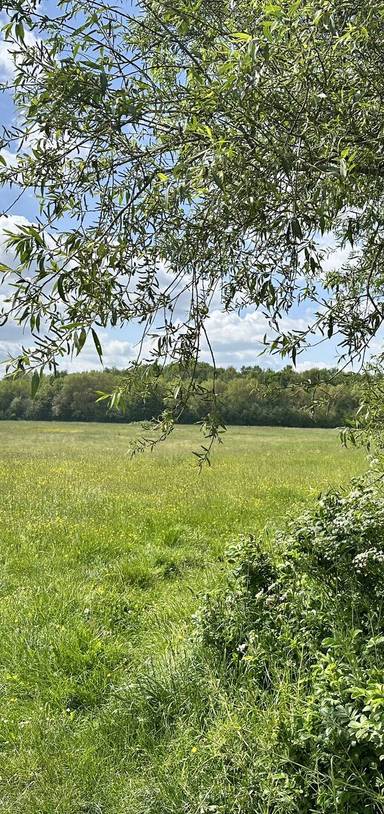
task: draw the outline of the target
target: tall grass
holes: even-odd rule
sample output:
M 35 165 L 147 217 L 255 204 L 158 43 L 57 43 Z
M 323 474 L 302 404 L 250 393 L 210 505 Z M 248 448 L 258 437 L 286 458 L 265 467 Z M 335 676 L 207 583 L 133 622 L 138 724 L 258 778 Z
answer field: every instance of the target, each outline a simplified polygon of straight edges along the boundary
M 150 814 L 201 814 L 227 811 L 225 800 L 232 799 L 232 812 L 246 810 L 246 800 L 230 798 L 238 775 L 251 772 L 258 745 L 274 750 L 271 735 L 283 707 L 297 708 L 290 674 L 281 674 L 281 706 L 232 704 L 236 677 L 216 655 L 211 664 L 191 635 L 194 617 L 204 594 L 226 582 L 223 551 L 239 535 L 282 524 L 287 513 L 294 514 L 327 486 L 345 482 L 365 466 L 362 453 L 341 449 L 336 432 L 319 430 L 231 429 L 211 468 L 198 475 L 189 451 L 199 442 L 194 428 L 179 428 L 171 442 L 153 453 L 131 461 L 127 445 L 135 430 L 127 426 L 0 423 L 0 521 L 1 543 L 0 609 L 0 810 L 14 814 Z

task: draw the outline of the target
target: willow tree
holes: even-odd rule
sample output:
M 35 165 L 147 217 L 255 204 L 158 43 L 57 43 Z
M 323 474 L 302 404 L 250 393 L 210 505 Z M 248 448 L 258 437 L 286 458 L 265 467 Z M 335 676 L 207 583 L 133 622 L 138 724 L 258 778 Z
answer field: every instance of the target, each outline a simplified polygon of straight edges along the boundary
M 18 370 L 55 367 L 61 355 L 80 350 L 91 333 L 100 357 L 103 353 L 97 328 L 137 321 L 150 339 L 152 360 L 176 360 L 187 373 L 187 388 L 177 389 L 169 418 L 176 414 L 193 385 L 193 364 L 209 343 L 209 312 L 213 298 L 220 298 L 223 309 L 260 308 L 266 317 L 270 349 L 293 358 L 310 342 L 336 334 L 341 358 L 361 357 L 381 327 L 384 311 L 382 261 L 384 246 L 384 153 L 382 76 L 384 68 L 384 3 L 373 0 L 274 0 L 146 0 L 135 3 L 98 0 L 61 0 L 52 16 L 32 0 L 2 3 L 7 16 L 4 33 L 16 66 L 9 84 L 18 113 L 16 125 L 3 133 L 2 147 L 18 156 L 1 167 L 1 182 L 15 188 L 15 199 L 25 190 L 34 191 L 40 213 L 33 224 L 20 227 L 8 240 L 17 260 L 3 275 L 12 278 L 12 294 L 3 311 L 3 322 L 11 318 L 31 327 L 36 342 L 12 362 Z M 296 304 L 307 300 L 312 317 L 305 331 L 284 331 L 284 318 Z M 350 250 L 346 263 L 331 270 L 324 263 L 326 245 Z

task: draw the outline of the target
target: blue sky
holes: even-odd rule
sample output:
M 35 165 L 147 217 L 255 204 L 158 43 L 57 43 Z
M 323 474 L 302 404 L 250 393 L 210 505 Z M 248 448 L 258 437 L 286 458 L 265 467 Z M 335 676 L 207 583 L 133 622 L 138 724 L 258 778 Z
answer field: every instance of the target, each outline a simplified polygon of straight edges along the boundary
M 266 331 L 265 321 L 260 313 L 249 311 L 240 314 L 223 312 L 218 302 L 213 308 L 208 321 L 207 328 L 218 365 L 239 367 L 246 365 L 260 364 L 264 367 L 280 368 L 286 365 L 287 361 L 275 356 L 259 355 L 262 349 L 261 340 Z M 104 365 L 109 366 L 126 367 L 129 361 L 136 357 L 139 332 L 136 326 L 128 325 L 121 329 L 110 329 L 100 332 L 104 350 Z M 32 193 L 28 192 L 10 209 L 7 219 L 0 216 L 0 262 L 11 259 L 5 250 L 3 230 L 23 220 L 33 221 L 36 209 Z M 301 370 L 316 366 L 320 367 L 334 366 L 336 359 L 336 350 L 335 343 L 326 342 L 303 353 L 297 360 L 297 368 Z M 28 344 L 28 337 L 23 335 L 20 328 L 11 323 L 0 328 L 0 363 L 10 354 L 16 355 L 21 343 Z M 61 365 L 62 369 L 75 370 L 96 368 L 100 365 L 94 346 L 86 344 L 81 355 L 74 360 L 63 361 Z M 289 330 L 306 326 L 312 317 L 307 306 L 303 305 L 292 311 L 286 322 L 286 326 Z M 0 125 L 8 125 L 15 120 L 15 114 L 10 96 L 3 93 L 0 97 Z M 12 70 L 12 61 L 6 43 L 0 39 L 0 81 L 9 76 Z M 0 212 L 6 211 L 13 201 L 14 193 L 1 189 Z M 334 266 L 344 258 L 337 254 L 328 262 Z M 210 361 L 208 350 L 203 353 L 202 359 Z M 8 160 L 12 160 L 10 155 L 3 152 L 4 157 Z

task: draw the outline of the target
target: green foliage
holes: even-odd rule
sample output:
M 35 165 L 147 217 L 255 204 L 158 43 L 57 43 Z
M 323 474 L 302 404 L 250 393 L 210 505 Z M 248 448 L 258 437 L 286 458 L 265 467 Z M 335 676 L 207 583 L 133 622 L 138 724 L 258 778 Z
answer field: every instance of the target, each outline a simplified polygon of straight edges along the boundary
M 37 3 L 6 0 L 4 35 L 15 58 L 15 72 L 9 85 L 17 108 L 17 124 L 4 133 L 0 143 L 5 150 L 16 150 L 17 159 L 0 167 L 0 182 L 15 189 L 15 201 L 27 188 L 41 208 L 38 221 L 18 227 L 7 240 L 17 262 L 3 267 L 4 278 L 12 281 L 12 291 L 3 309 L 2 320 L 14 319 L 31 330 L 37 341 L 10 363 L 15 369 L 55 368 L 65 354 L 80 352 L 89 336 L 101 358 L 100 328 L 133 322 L 141 324 L 151 359 L 176 362 L 190 375 L 184 405 L 193 394 L 195 365 L 203 349 L 211 349 L 208 318 L 212 305 L 226 309 L 260 308 L 265 317 L 265 341 L 271 350 L 294 360 L 308 342 L 336 336 L 341 358 L 361 357 L 383 323 L 383 138 L 379 122 L 383 99 L 377 79 L 383 71 L 381 47 L 384 31 L 382 4 L 376 0 L 311 0 L 273 3 L 224 0 L 147 0 L 135 4 L 62 0 L 42 15 Z M 294 306 L 307 301 L 308 323 L 291 329 L 285 318 Z M 167 433 L 180 412 L 180 397 L 165 412 L 160 432 Z M 327 263 L 326 243 L 346 252 L 345 262 Z M 209 410 L 211 432 L 220 433 L 213 388 Z
M 354 421 L 351 426 L 343 431 L 342 438 L 345 445 L 350 444 L 361 446 L 365 446 L 368 450 L 382 466 L 384 458 L 384 438 L 383 381 L 383 359 L 367 366 L 366 372 L 361 381 L 361 402 Z
M 214 386 L 216 394 L 218 420 L 226 425 L 266 425 L 334 427 L 351 424 L 358 405 L 365 379 L 357 374 L 315 369 L 299 374 L 289 367 L 276 372 L 258 367 L 245 367 L 238 371 L 233 368 L 217 368 L 215 372 L 211 365 L 199 363 L 195 371 L 195 388 L 182 412 L 183 423 L 199 422 L 205 437 L 209 440 L 219 427 L 210 425 L 216 420 L 214 414 L 207 420 L 207 402 Z M 38 389 L 32 398 L 30 379 L 5 379 L 0 382 L 0 419 L 21 418 L 26 419 L 98 421 L 149 421 L 168 411 L 172 422 L 172 405 L 188 387 L 188 379 L 180 381 L 174 365 L 168 365 L 159 373 L 151 367 L 141 366 L 128 373 L 116 370 L 62 375 L 58 377 L 40 377 Z
M 197 650 L 206 669 L 212 669 L 212 657 L 219 684 L 227 695 L 230 717 L 238 719 L 241 770 L 231 775 L 232 755 L 222 762 L 222 779 L 230 777 L 225 800 L 210 788 L 210 810 L 225 812 L 291 812 L 328 814 L 365 811 L 376 814 L 384 810 L 384 683 L 384 621 L 384 500 L 380 484 L 371 477 L 356 482 L 350 493 L 332 492 L 319 499 L 317 506 L 289 525 L 273 540 L 246 538 L 229 552 L 230 570 L 227 587 L 210 596 L 197 615 Z M 261 710 L 268 730 L 268 740 L 263 740 Z M 201 749 L 205 749 L 210 737 L 202 732 Z

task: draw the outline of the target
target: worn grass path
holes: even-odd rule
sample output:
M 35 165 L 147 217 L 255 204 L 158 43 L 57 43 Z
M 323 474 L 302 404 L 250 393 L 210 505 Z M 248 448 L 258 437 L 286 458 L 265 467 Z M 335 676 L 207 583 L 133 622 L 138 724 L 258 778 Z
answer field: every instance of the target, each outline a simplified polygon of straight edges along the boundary
M 226 544 L 241 533 L 256 532 L 267 523 L 278 525 L 325 488 L 345 482 L 364 468 L 364 456 L 360 451 L 342 449 L 335 431 L 262 428 L 231 428 L 211 467 L 198 475 L 191 452 L 198 444 L 197 428 L 179 428 L 171 440 L 153 453 L 131 461 L 127 444 L 137 429 L 128 426 L 0 422 L 0 810 L 6 814 L 134 814 L 145 810 L 140 803 L 144 779 L 158 750 L 155 730 L 144 748 L 140 735 L 140 700 L 136 697 L 138 677 L 150 675 L 153 662 L 170 647 L 177 647 L 185 636 L 201 592 L 221 580 L 221 560 Z

